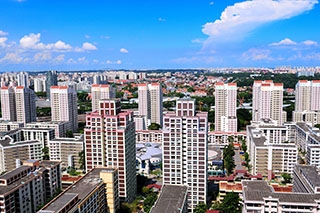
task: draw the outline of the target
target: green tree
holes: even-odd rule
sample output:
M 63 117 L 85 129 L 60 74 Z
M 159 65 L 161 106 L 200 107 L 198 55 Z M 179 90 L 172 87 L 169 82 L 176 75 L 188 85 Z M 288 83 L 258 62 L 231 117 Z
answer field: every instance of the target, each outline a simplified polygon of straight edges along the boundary
M 78 153 L 79 159 L 80 169 L 84 169 L 85 167 L 85 152 L 83 149 L 82 151 Z
M 224 148 L 223 153 L 224 168 L 226 169 L 228 175 L 232 174 L 233 170 L 235 167 L 234 159 L 233 157 L 235 154 L 234 150 L 234 146 L 231 142 L 229 145 Z
M 146 197 L 146 198 L 143 203 L 143 208 L 145 212 L 149 213 L 152 207 L 157 199 L 157 195 L 156 193 L 152 193 L 150 194 Z
M 315 127 L 320 129 L 320 124 L 316 124 Z
M 247 150 L 247 146 L 245 140 L 242 140 L 242 144 L 241 147 L 244 152 L 248 151 Z
M 49 148 L 45 146 L 42 150 L 43 156 L 43 160 L 49 160 L 50 159 L 49 156 Z
M 73 138 L 74 136 L 73 137 L 73 132 L 71 130 L 67 130 L 66 133 L 66 137 L 69 138 Z
M 158 130 L 162 127 L 158 124 L 156 123 L 150 123 L 152 124 L 148 126 L 148 129 L 151 130 Z
M 283 183 L 291 183 L 292 178 L 290 174 L 286 173 L 282 173 L 281 176 L 283 179 L 284 180 Z
M 223 211 L 221 212 L 230 213 L 241 212 L 241 204 L 240 200 L 239 195 L 233 192 L 229 193 L 227 193 L 227 194 L 223 200 L 220 206 L 219 205 L 219 210 Z
M 142 193 L 145 195 L 151 194 L 149 193 L 152 192 L 151 189 L 145 186 L 142 188 Z
M 197 213 L 204 213 L 208 210 L 207 205 L 203 203 L 200 203 L 195 207 L 194 212 Z

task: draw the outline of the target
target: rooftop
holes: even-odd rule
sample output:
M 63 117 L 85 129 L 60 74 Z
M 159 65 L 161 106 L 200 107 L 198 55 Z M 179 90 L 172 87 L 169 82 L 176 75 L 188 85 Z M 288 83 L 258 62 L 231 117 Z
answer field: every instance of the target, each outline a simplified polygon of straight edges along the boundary
M 162 189 L 159 197 L 154 206 L 151 210 L 151 213 L 160 213 L 167 212 L 176 213 L 180 213 L 183 208 L 186 201 L 187 191 L 188 186 L 180 185 L 164 185 Z
M 316 166 L 306 165 L 297 165 L 296 167 L 296 171 L 303 174 L 311 184 L 315 187 L 320 187 L 320 175 L 319 171 Z
M 287 203 L 301 203 L 316 204 L 315 200 L 319 200 L 320 198 L 320 194 L 297 193 L 279 192 L 275 192 L 272 187 L 268 185 L 266 181 L 261 180 L 258 180 L 254 181 L 242 181 L 243 187 L 243 195 L 245 199 L 245 201 L 253 201 L 264 202 L 264 199 L 268 198 L 273 199 L 277 199 L 280 201 L 278 202 Z

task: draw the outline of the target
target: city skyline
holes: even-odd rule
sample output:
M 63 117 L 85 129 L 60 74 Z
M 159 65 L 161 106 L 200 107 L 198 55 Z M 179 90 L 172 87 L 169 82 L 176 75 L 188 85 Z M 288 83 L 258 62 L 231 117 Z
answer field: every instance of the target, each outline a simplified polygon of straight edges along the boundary
M 26 70 L 30 71 L 55 69 L 60 70 L 95 69 L 137 69 L 207 67 L 231 67 L 260 66 L 273 67 L 279 65 L 308 66 L 317 66 L 320 58 L 318 21 L 320 17 L 318 0 L 291 0 L 216 1 L 186 2 L 179 1 L 171 2 L 166 1 L 156 2 L 132 2 L 128 1 L 114 2 L 103 2 L 71 1 L 66 2 L 58 1 L 50 1 L 45 3 L 35 0 L 5 0 L 2 4 L 0 11 L 2 15 L 2 22 L 0 26 L 0 71 L 13 71 Z

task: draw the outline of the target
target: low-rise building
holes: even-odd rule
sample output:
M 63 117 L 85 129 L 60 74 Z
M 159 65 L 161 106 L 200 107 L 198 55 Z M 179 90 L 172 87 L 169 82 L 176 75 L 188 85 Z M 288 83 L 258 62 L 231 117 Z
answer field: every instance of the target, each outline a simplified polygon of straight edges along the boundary
M 293 177 L 293 192 L 308 193 L 315 193 L 320 194 L 320 173 L 319 169 L 315 166 L 303 165 L 297 165 L 294 170 Z
M 28 141 L 14 142 L 14 140 L 9 136 L 5 136 L 1 138 L 0 139 L 0 173 L 5 171 L 9 171 L 13 170 L 18 167 L 21 166 L 21 162 L 23 162 L 29 159 L 37 160 L 41 160 L 42 158 L 42 143 L 38 141 Z
M 159 143 L 137 143 L 136 146 L 136 164 L 137 172 L 141 174 L 148 175 L 150 174 L 152 167 L 156 167 L 160 168 L 160 164 L 162 161 L 162 150 Z
M 249 157 L 251 162 L 252 168 L 252 174 L 255 175 L 260 174 L 271 179 L 274 175 L 279 176 L 283 173 L 287 173 L 292 174 L 294 167 L 297 163 L 298 155 L 298 151 L 297 147 L 294 143 L 294 141 L 289 141 L 290 129 L 286 126 L 281 126 L 275 125 L 268 121 L 269 122 L 262 122 L 254 123 L 247 127 L 247 142 Z
M 95 168 L 91 170 L 85 175 L 80 179 L 69 187 L 62 193 L 56 197 L 43 207 L 38 213 L 82 212 L 92 212 L 103 213 L 107 212 L 114 213 L 119 207 L 118 178 L 118 169 L 99 167 L 101 168 Z
M 6 132 L 14 130 L 20 128 L 24 127 L 24 123 L 22 122 L 15 122 L 3 120 L 0 120 L 0 132 Z
M 148 142 L 153 143 L 160 143 L 161 145 L 162 141 L 163 134 L 162 130 L 136 130 L 136 143 L 144 143 Z
M 73 138 L 56 138 L 49 141 L 48 144 L 50 160 L 59 161 L 61 161 L 61 166 L 64 168 L 68 168 L 68 167 L 76 169 L 80 169 L 81 165 L 80 160 L 80 155 L 79 155 L 84 149 L 84 143 L 83 134 L 82 136 Z
M 180 213 L 186 213 L 188 212 L 187 207 L 187 191 L 188 187 L 184 185 L 175 185 L 165 184 L 162 188 L 162 189 L 158 198 L 151 210 L 150 212 L 153 213 L 161 213 L 165 212 Z
M 208 145 L 212 145 L 224 147 L 224 146 L 228 145 L 230 140 L 235 144 L 240 144 L 243 142 L 240 140 L 246 140 L 246 132 L 220 132 L 210 131 L 212 132 L 208 132 Z
M 46 161 L 41 161 L 29 160 L 24 163 L 24 165 L 5 174 L 0 177 L 0 212 L 36 212 L 37 208 L 45 203 L 47 199 L 51 198 L 56 193 L 58 193 L 61 189 L 61 181 L 60 162 Z
M 47 128 L 54 129 L 55 131 L 55 137 L 65 137 L 67 131 L 72 131 L 72 126 L 71 122 L 64 121 L 58 122 L 60 121 L 51 121 L 47 122 L 34 122 L 28 123 L 27 122 L 26 127 L 35 128 Z
M 299 193 L 281 192 L 276 192 L 273 187 L 268 185 L 266 181 L 260 180 L 250 181 L 244 180 L 246 181 L 242 181 L 242 194 L 243 206 L 242 213 L 257 212 L 275 212 L 279 213 L 292 212 L 300 213 L 305 212 L 319 212 L 320 208 L 320 194 Z

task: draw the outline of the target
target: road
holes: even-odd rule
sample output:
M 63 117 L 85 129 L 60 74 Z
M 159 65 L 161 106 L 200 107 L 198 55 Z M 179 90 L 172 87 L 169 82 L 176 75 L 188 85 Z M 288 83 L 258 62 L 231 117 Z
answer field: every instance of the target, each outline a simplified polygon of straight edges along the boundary
M 242 150 L 234 150 L 235 152 L 234 158 L 236 167 L 234 168 L 237 170 L 246 170 L 246 167 L 242 165 L 242 162 L 244 162 L 244 159 L 241 159 L 241 156 L 240 151 Z

